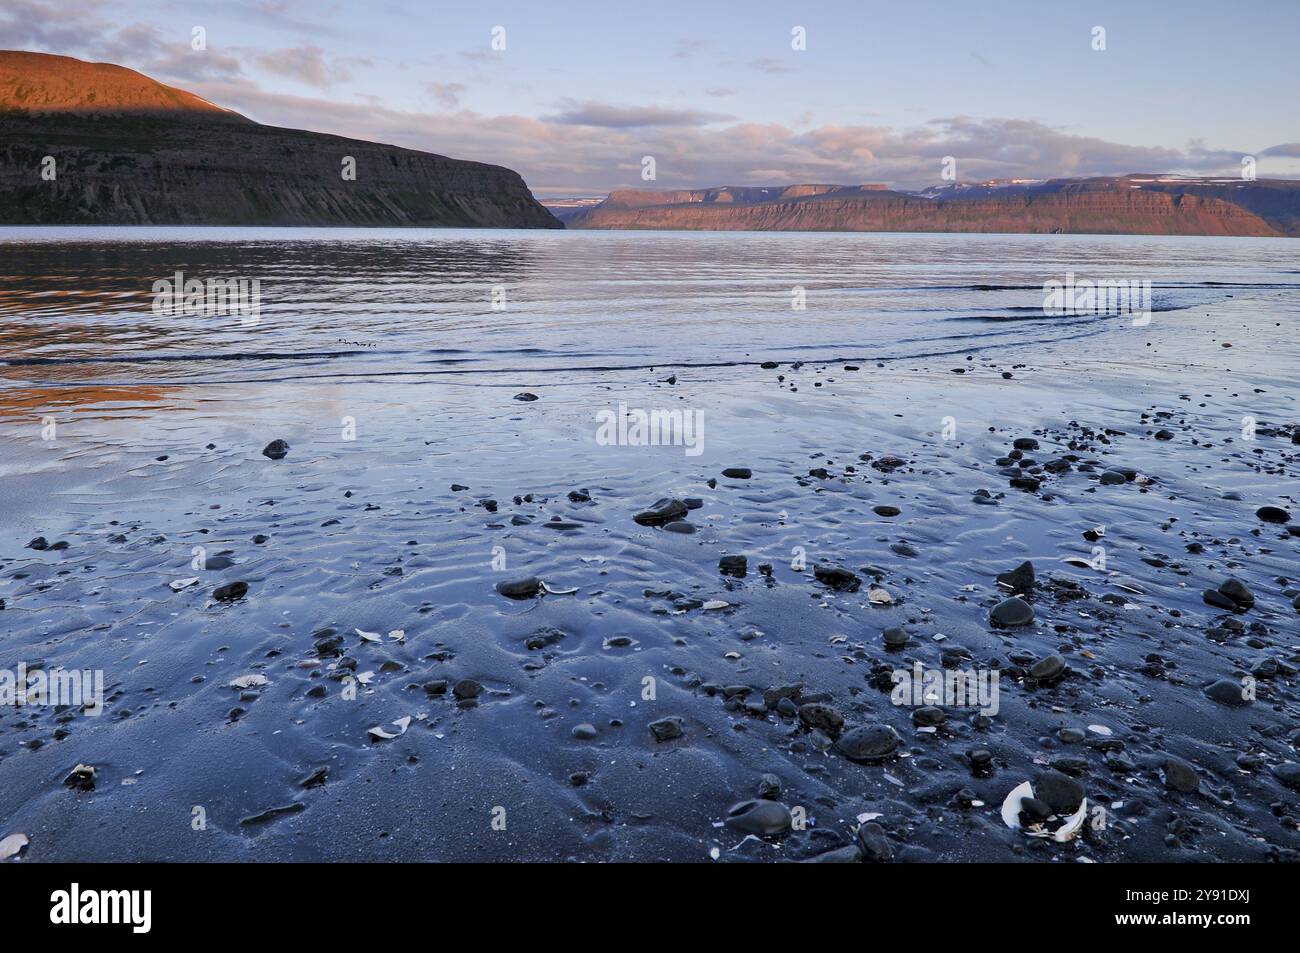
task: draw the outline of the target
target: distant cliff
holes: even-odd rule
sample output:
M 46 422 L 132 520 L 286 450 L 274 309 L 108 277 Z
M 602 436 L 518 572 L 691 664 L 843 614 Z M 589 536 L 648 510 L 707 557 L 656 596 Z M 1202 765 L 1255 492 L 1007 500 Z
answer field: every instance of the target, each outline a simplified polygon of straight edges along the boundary
M 564 227 L 533 198 L 520 175 L 506 168 L 331 135 L 266 126 L 123 67 L 37 53 L 0 51 L 0 224 L 81 224 Z M 355 159 L 355 181 L 343 179 L 344 157 Z M 54 180 L 42 177 L 53 158 Z
M 567 221 L 570 228 L 622 229 L 787 230 L 1133 234 L 1269 236 L 1300 236 L 1300 182 L 1285 180 L 1244 181 L 1135 175 L 1125 177 L 1051 180 L 1044 182 L 949 186 L 918 193 L 891 191 L 880 186 L 806 185 L 764 188 L 748 187 L 669 191 L 628 190 L 612 192 L 603 203 L 581 211 Z

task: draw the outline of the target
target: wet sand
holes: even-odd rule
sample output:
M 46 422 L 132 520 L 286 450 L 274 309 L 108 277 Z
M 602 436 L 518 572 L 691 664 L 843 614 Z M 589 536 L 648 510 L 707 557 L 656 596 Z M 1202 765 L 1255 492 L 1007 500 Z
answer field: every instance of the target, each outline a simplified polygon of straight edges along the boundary
M 399 379 L 380 387 L 322 381 L 198 387 L 178 402 L 120 392 L 70 411 L 55 443 L 7 437 L 0 486 L 7 516 L 0 551 L 0 664 L 104 670 L 107 697 L 101 717 L 37 706 L 0 710 L 0 835 L 27 834 L 26 860 L 777 860 L 1012 861 L 1295 860 L 1300 843 L 1298 798 L 1300 442 L 1295 329 L 1230 302 L 1137 329 L 1121 318 L 1088 339 L 878 362 L 868 352 L 764 369 L 765 354 L 737 352 L 738 366 Z M 947 705 L 937 715 L 890 703 L 890 672 L 915 665 L 1000 673 L 997 715 Z M 616 405 L 701 411 L 705 449 L 598 445 L 596 414 Z M 1021 782 L 1068 797 L 1078 783 L 1102 818 L 1063 843 L 1003 822 L 1003 801 Z M 850 760 L 855 729 L 890 727 L 900 740 L 880 761 Z M 660 499 L 691 501 L 688 533 L 632 519 Z M 989 613 L 1017 589 L 1034 611 L 1030 624 L 997 628 Z M 1234 577 L 1251 590 L 1254 605 L 1210 606 L 1202 595 Z M 496 587 L 532 576 L 553 591 L 513 600 Z M 855 592 L 820 582 L 816 567 L 841 567 L 860 581 Z M 1030 560 L 1034 586 L 1000 586 L 995 578 Z M 761 795 L 794 811 L 750 806 L 728 827 L 729 809 Z M 78 763 L 95 767 L 92 790 L 65 781 Z M 194 546 L 230 566 L 191 570 Z M 726 556 L 746 556 L 744 578 L 718 571 Z M 291 447 L 280 461 L 260 453 L 276 437 Z M 244 581 L 244 596 L 219 602 L 215 590 Z M 1281 523 L 1258 518 L 1265 505 L 1285 510 Z M 884 631 L 902 628 L 906 643 L 887 646 Z M 342 418 L 355 419 L 357 439 L 342 439 Z M 25 548 L 38 535 L 63 550 Z

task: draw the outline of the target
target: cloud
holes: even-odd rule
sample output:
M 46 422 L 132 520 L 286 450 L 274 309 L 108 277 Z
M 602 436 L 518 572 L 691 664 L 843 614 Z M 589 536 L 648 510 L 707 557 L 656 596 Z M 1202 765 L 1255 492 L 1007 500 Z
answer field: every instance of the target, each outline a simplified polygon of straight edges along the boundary
M 393 110 L 362 88 L 330 96 L 296 95 L 263 87 L 256 75 L 286 76 L 323 90 L 366 60 L 334 58 L 308 42 L 281 51 L 250 47 L 192 51 L 187 36 L 165 39 L 153 25 L 105 18 L 106 4 L 92 0 L 6 0 L 0 12 L 0 47 L 40 50 L 120 63 L 266 123 L 331 133 L 507 166 L 518 171 L 535 191 L 587 194 L 623 187 L 642 187 L 640 157 L 655 156 L 659 189 L 727 185 L 781 185 L 803 182 L 849 184 L 878 182 L 909 189 L 939 184 L 943 158 L 953 156 L 960 180 L 1111 175 L 1135 172 L 1239 174 L 1242 151 L 1212 148 L 1197 140 L 1178 148 L 1121 144 L 1032 120 L 991 117 L 949 116 L 907 127 L 801 122 L 796 126 L 742 121 L 719 113 L 657 105 L 627 105 L 564 99 L 549 116 L 484 115 L 461 108 L 466 86 L 458 82 L 427 83 L 428 107 L 420 111 Z M 298 5 L 282 0 L 242 0 L 253 16 L 284 20 L 295 16 Z M 1277 144 L 1254 154 L 1286 167 L 1300 158 L 1300 142 Z M 752 60 L 751 69 L 786 73 L 795 68 L 786 58 Z M 484 48 L 461 56 L 476 62 L 500 57 Z M 717 97 L 732 91 L 714 87 L 706 92 Z
M 589 101 L 564 100 L 561 104 L 562 111 L 556 115 L 545 117 L 545 121 L 566 125 L 587 126 L 620 129 L 651 127 L 703 126 L 734 118 L 726 115 L 687 109 L 676 109 L 654 106 L 625 106 Z
M 449 110 L 453 110 L 459 107 L 461 97 L 467 88 L 462 83 L 453 83 L 429 82 L 424 85 L 431 97 L 440 105 Z
M 793 72 L 795 67 L 786 61 L 770 57 L 762 57 L 750 61 L 745 65 L 749 68 L 761 72 L 772 74 L 780 74 Z
M 1300 158 L 1300 142 L 1276 145 L 1262 150 L 1258 155 L 1294 158 Z
M 330 57 L 319 47 L 309 43 L 295 47 L 265 51 L 260 51 L 238 48 L 251 62 L 264 71 L 320 88 L 324 88 L 351 79 L 351 65 L 368 65 L 369 61 L 362 59 L 347 59 Z

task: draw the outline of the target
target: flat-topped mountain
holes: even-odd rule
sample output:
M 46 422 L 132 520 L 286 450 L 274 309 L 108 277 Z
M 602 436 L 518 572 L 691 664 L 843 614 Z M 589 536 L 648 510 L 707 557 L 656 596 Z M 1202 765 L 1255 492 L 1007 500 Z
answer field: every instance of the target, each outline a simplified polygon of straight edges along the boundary
M 123 67 L 40 53 L 0 51 L 0 224 L 75 224 L 563 227 L 534 199 L 520 176 L 506 168 L 355 139 L 259 124 L 237 113 Z M 355 169 L 355 179 L 343 178 L 346 158 Z
M 1300 181 L 1214 179 L 1151 175 L 957 184 L 916 192 L 892 191 L 883 186 L 806 185 L 665 191 L 627 190 L 612 192 L 603 203 L 582 210 L 567 220 L 572 228 L 645 229 L 882 231 L 1300 236 Z

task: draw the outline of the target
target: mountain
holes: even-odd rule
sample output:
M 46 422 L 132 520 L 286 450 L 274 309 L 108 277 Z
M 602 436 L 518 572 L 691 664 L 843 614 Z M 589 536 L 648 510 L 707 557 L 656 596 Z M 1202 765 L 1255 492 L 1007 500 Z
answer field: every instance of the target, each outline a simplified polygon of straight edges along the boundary
M 0 224 L 43 224 L 564 227 L 533 198 L 520 175 L 506 168 L 338 136 L 268 126 L 121 66 L 41 53 L 0 51 Z M 343 179 L 345 156 L 355 161 L 355 180 Z M 47 156 L 54 158 L 55 179 L 43 179 Z
M 800 185 L 768 188 L 739 187 L 670 191 L 625 190 L 612 192 L 603 203 L 576 213 L 566 221 L 569 228 L 1054 233 L 1281 236 L 1300 237 L 1300 181 L 1212 179 L 1151 175 L 954 185 L 917 192 L 892 191 L 883 186 Z

